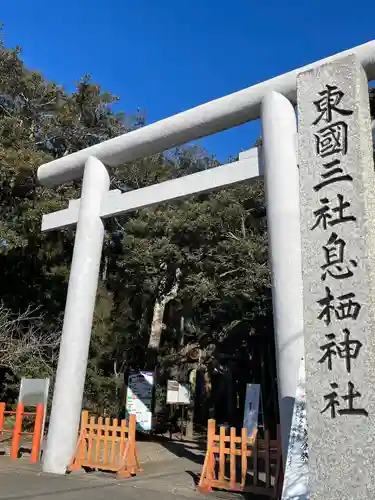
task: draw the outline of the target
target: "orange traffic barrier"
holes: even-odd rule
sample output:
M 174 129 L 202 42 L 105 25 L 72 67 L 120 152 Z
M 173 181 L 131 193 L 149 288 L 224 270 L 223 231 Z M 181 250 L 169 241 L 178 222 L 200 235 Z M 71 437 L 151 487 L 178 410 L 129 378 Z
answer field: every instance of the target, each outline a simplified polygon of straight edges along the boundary
M 18 453 L 20 445 L 20 441 L 22 429 L 22 422 L 24 410 L 24 404 L 18 404 L 16 408 L 15 417 L 15 423 L 13 429 L 13 434 L 11 447 L 10 456 L 13 460 L 14 459 L 18 458 Z
M 34 463 L 38 462 L 39 456 L 43 425 L 44 413 L 44 405 L 38 404 L 35 412 L 25 412 L 23 403 L 18 404 L 15 411 L 6 411 L 6 403 L 0 403 L 0 438 L 3 439 L 6 432 L 12 434 L 10 457 L 17 460 L 20 446 L 21 436 L 32 436 L 31 462 Z M 35 416 L 33 432 L 27 432 L 23 431 L 23 420 L 25 416 Z M 4 428 L 5 422 L 5 416 L 9 416 L 11 415 L 15 415 L 15 420 L 13 429 Z
M 3 438 L 3 430 L 5 419 L 5 407 L 6 407 L 5 403 L 0 402 L 0 440 L 4 439 Z
M 38 404 L 36 407 L 35 421 L 34 426 L 32 442 L 31 461 L 33 463 L 37 463 L 39 458 L 41 444 L 43 428 L 44 412 L 44 407 L 42 404 Z
M 279 430 L 277 440 L 270 440 L 269 431 L 265 431 L 264 439 L 259 438 L 257 430 L 249 437 L 246 428 L 242 428 L 240 437 L 236 435 L 236 429 L 232 427 L 228 436 L 225 427 L 220 427 L 219 434 L 216 434 L 216 422 L 212 418 L 208 423 L 208 429 L 207 450 L 198 488 L 202 492 L 210 492 L 214 488 L 232 491 L 245 492 L 267 496 L 273 499 L 277 498 L 280 493 L 281 453 Z M 274 466 L 274 479 L 271 473 L 271 466 Z M 236 479 L 240 471 L 240 480 Z
M 82 411 L 81 423 L 78 441 L 73 459 L 69 469 L 76 470 L 85 467 L 92 469 L 98 469 L 116 472 L 120 477 L 130 477 L 142 472 L 136 445 L 136 419 L 135 415 L 130 415 L 129 422 L 122 420 L 119 424 L 118 419 L 105 418 L 104 423 L 102 416 L 97 419 L 94 417 L 89 418 L 87 411 Z

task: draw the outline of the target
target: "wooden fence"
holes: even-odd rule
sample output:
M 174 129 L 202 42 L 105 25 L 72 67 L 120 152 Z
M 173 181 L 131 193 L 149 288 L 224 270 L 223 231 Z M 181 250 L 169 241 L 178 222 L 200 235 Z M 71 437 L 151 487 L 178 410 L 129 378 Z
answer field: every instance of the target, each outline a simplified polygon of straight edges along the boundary
M 129 422 L 122 420 L 106 418 L 98 417 L 97 422 L 95 417 L 89 418 L 88 411 L 82 411 L 81 424 L 75 455 L 69 468 L 71 470 L 76 470 L 82 468 L 97 469 L 116 472 L 120 477 L 131 477 L 141 472 L 140 462 L 136 446 L 136 419 L 135 415 L 130 415 Z
M 220 427 L 219 434 L 216 434 L 216 420 L 208 420 L 208 429 L 207 450 L 198 489 L 202 492 L 210 492 L 213 488 L 265 495 L 273 499 L 277 499 L 280 493 L 281 475 L 282 471 L 281 464 L 281 450 L 279 432 L 276 440 L 271 440 L 269 431 L 265 430 L 264 439 L 260 439 L 256 430 L 252 436 L 248 436 L 246 427 L 241 430 L 241 435 L 237 437 L 235 427 L 230 428 L 230 434 L 227 435 L 225 427 Z
M 22 436 L 32 436 L 31 455 L 31 462 L 34 463 L 38 462 L 39 458 L 42 435 L 44 414 L 44 405 L 38 404 L 34 412 L 25 412 L 24 404 L 18 403 L 15 411 L 10 411 L 6 410 L 6 403 L 0 402 L 0 442 L 3 441 L 7 434 L 11 434 L 11 443 L 10 456 L 13 460 L 18 458 L 21 439 Z M 23 430 L 24 426 L 24 416 L 30 416 L 34 418 L 33 432 L 27 432 Z M 15 418 L 13 427 L 9 429 L 6 426 L 6 418 L 11 416 Z

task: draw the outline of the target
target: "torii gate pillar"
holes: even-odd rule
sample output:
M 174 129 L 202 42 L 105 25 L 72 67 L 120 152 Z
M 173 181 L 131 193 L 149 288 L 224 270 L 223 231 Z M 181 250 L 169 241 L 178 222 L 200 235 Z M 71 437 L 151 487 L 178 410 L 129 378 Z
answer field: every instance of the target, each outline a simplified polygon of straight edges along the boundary
M 303 298 L 300 221 L 299 173 L 296 154 L 297 138 L 296 114 L 292 105 L 283 95 L 273 91 L 264 98 L 261 111 L 263 154 L 267 208 L 267 216 L 269 243 L 269 257 L 271 270 L 272 284 L 273 318 L 274 317 L 278 390 L 281 434 L 284 466 L 286 462 L 299 368 L 304 349 L 303 334 Z
M 353 53 L 365 70 L 370 81 L 375 79 L 375 40 L 339 54 L 189 110 L 148 126 L 54 160 L 39 167 L 38 178 L 41 183 L 50 187 L 80 178 L 84 170 L 82 195 L 70 277 L 52 411 L 43 468 L 45 472 L 64 474 L 72 453 L 77 435 L 99 271 L 104 232 L 102 218 L 131 211 L 172 199 L 182 199 L 187 196 L 253 178 L 260 174 L 258 150 L 248 158 L 250 164 L 255 164 L 255 171 L 248 171 L 244 161 L 191 175 L 117 196 L 108 196 L 109 176 L 102 162 L 110 168 L 156 154 L 176 146 L 259 118 L 262 100 L 262 111 L 264 150 L 270 243 L 270 255 L 274 293 L 274 304 L 280 404 L 284 453 L 289 436 L 290 418 L 285 412 L 284 402 L 290 409 L 294 401 L 298 367 L 301 351 L 302 325 L 300 308 L 301 298 L 300 249 L 299 232 L 298 173 L 295 152 L 295 117 L 290 103 L 283 97 L 296 102 L 296 79 L 298 74 Z M 68 226 L 77 223 L 77 203 L 73 203 L 68 209 L 48 215 L 44 222 L 44 230 Z M 272 91 L 280 94 L 269 95 Z
M 100 266 L 104 234 L 104 226 L 100 214 L 102 198 L 109 190 L 110 180 L 107 170 L 101 161 L 93 157 L 89 157 L 85 165 L 80 206 L 68 289 L 58 365 L 55 384 L 53 404 L 50 419 L 47 444 L 43 461 L 43 471 L 65 475 L 67 464 L 67 459 L 75 448 L 83 395 L 92 325 Z

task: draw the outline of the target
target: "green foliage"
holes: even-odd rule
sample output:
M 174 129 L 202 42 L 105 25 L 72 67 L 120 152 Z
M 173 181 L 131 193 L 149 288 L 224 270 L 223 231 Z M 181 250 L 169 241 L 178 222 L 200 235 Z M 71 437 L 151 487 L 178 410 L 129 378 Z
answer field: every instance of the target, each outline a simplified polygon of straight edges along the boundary
M 118 412 L 121 405 L 121 394 L 124 372 L 133 368 L 143 368 L 147 362 L 147 348 L 155 303 L 168 293 L 178 268 L 182 276 L 176 297 L 166 305 L 160 350 L 157 354 L 161 381 L 170 376 L 186 380 L 192 367 L 209 373 L 218 398 L 222 397 L 224 373 L 231 373 L 233 398 L 242 394 L 246 381 L 263 381 L 271 399 L 275 400 L 273 362 L 265 377 L 262 368 L 265 358 L 273 357 L 273 337 L 263 185 L 260 181 L 252 185 L 245 184 L 175 203 L 149 208 L 107 222 L 107 230 L 87 374 L 85 404 L 99 411 Z M 38 186 L 35 173 L 40 164 L 144 125 L 143 117 L 115 113 L 111 105 L 119 99 L 103 91 L 86 74 L 78 83 L 75 91 L 70 95 L 59 85 L 46 81 L 40 73 L 26 69 L 20 57 L 20 49 L 7 49 L 0 43 L 0 267 L 1 271 L 0 296 L 7 308 L 15 313 L 37 305 L 43 315 L 40 336 L 53 331 L 58 339 L 64 308 L 74 232 L 64 231 L 43 235 L 40 231 L 42 214 L 66 207 L 69 199 L 80 197 L 79 183 L 71 183 L 52 190 Z M 116 168 L 112 173 L 112 188 L 138 188 L 205 169 L 220 167 L 217 161 L 199 147 L 182 148 Z M 40 374 L 40 366 L 32 363 L 11 368 L 11 377 Z M 56 369 L 56 348 L 44 353 L 50 374 Z

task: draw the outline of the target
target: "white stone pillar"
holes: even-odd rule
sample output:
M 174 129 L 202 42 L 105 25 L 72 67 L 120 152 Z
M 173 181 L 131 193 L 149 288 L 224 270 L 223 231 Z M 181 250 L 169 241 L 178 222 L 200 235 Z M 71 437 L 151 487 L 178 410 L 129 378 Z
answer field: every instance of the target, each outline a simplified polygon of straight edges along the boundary
M 276 352 L 281 433 L 284 464 L 286 460 L 300 362 L 303 355 L 303 311 L 300 222 L 299 187 L 299 176 L 296 153 L 297 135 L 296 118 L 293 106 L 285 97 L 276 92 L 272 92 L 263 99 L 261 116 L 262 124 L 262 138 L 269 241 L 269 254 L 272 276 L 272 291 Z
M 102 197 L 109 191 L 110 180 L 107 170 L 98 159 L 90 156 L 85 165 L 78 221 L 71 267 L 56 379 L 46 448 L 43 460 L 43 471 L 64 475 L 75 450 L 81 410 L 92 324 L 97 288 L 104 234 L 103 222 L 99 216 Z

